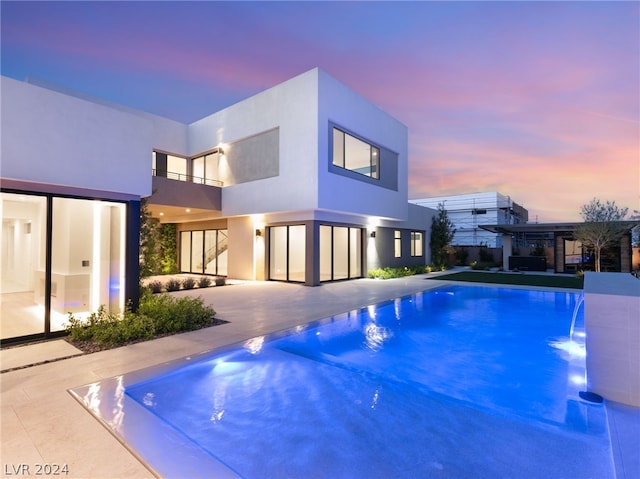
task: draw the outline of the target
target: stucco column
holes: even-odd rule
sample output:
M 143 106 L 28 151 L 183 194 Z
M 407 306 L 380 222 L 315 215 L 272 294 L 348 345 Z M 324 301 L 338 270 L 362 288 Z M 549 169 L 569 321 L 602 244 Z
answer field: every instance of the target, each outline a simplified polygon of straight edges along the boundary
M 502 234 L 503 261 L 502 259 L 503 264 L 503 268 L 505 271 L 509 269 L 509 258 L 512 254 L 512 239 L 511 234 Z

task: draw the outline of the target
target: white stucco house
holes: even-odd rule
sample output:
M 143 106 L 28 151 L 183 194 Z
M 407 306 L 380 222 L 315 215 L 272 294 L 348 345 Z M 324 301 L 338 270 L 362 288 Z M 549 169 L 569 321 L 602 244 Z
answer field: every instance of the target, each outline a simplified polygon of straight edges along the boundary
M 1 341 L 47 338 L 62 331 L 67 312 L 87 313 L 104 304 L 111 311 L 120 311 L 128 299 L 137 300 L 141 198 L 148 198 L 149 211 L 162 222 L 176 224 L 180 271 L 220 275 L 237 279 L 289 281 L 314 286 L 330 281 L 365 277 L 369 268 L 429 264 L 427 240 L 434 210 L 408 203 L 408 140 L 407 127 L 320 69 L 314 69 L 191 124 L 183 124 L 143 112 L 2 76 L 0 200 L 2 211 L 2 300 Z

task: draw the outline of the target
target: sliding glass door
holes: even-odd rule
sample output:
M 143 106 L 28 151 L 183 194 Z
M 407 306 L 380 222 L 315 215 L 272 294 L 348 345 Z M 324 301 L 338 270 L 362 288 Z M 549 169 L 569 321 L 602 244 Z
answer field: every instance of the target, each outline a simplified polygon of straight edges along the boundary
M 306 225 L 288 225 L 286 226 L 274 226 L 268 228 L 269 234 L 269 279 L 274 280 L 297 282 L 304 282 L 306 271 Z
M 362 228 L 325 225 L 321 225 L 319 233 L 320 241 L 320 281 L 331 281 L 356 278 L 362 277 Z
M 1 340 L 34 335 L 43 335 L 64 330 L 70 312 L 81 319 L 104 305 L 109 312 L 118 313 L 124 309 L 126 207 L 124 203 L 17 193 L 2 192 L 0 196 L 2 216 L 0 257 L 2 274 L 0 289 L 2 307 L 0 325 Z
M 180 271 L 188 273 L 207 274 L 225 276 L 227 275 L 228 230 L 224 229 L 218 230 L 208 230 L 182 231 L 180 235 Z

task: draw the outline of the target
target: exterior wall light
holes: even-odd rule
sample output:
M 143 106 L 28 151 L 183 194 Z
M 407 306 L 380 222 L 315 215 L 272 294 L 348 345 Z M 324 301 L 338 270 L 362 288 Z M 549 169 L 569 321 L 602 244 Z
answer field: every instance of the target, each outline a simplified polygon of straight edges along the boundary
M 262 236 L 262 231 L 260 229 L 256 229 L 255 231 L 255 235 L 258 237 Z
M 371 231 L 370 233 L 370 237 L 373 238 L 377 237 L 376 236 L 376 232 L 375 231 Z

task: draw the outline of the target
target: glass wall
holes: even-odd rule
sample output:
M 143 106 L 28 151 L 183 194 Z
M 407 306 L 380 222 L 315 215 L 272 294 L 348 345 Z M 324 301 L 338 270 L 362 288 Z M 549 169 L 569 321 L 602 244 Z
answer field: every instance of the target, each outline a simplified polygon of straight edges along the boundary
M 187 177 L 187 159 L 171 155 L 167 155 L 167 178 L 175 179 L 177 180 L 186 181 Z
M 326 281 L 357 278 L 362 277 L 362 244 L 363 232 L 361 228 L 356 228 L 337 226 L 321 225 L 319 232 L 320 249 L 319 253 L 320 263 L 320 281 Z
M 288 226 L 279 226 L 269 227 L 269 279 L 276 280 L 298 282 L 304 282 L 306 270 L 306 225 L 290 225 Z
M 198 183 L 217 186 L 221 183 L 218 178 L 219 174 L 219 161 L 220 153 L 212 153 L 210 154 L 201 156 L 193 159 L 192 162 L 192 180 L 194 183 Z
M 332 250 L 332 244 L 333 226 L 321 225 L 319 229 L 319 238 L 320 246 L 319 250 L 320 270 L 320 281 L 329 281 L 333 279 L 332 268 L 333 257 Z
M 2 339 L 41 333 L 44 333 L 44 312 L 43 303 L 36 302 L 36 290 L 44 288 L 44 279 L 46 260 L 47 198 L 40 196 L 31 196 L 22 194 L 0 193 L 0 209 L 2 216 L 0 243 L 1 247 L 0 265 L 1 275 L 0 291 L 1 307 L 0 332 Z
M 79 318 L 86 317 L 103 305 L 111 312 L 119 313 L 124 307 L 126 205 L 114 202 L 8 193 L 1 193 L 2 217 L 2 280 L 1 284 L 2 304 L 1 335 L 3 339 L 62 331 L 70 313 Z M 47 252 L 47 231 L 51 232 L 50 257 Z
M 180 235 L 180 268 L 181 272 L 227 276 L 227 268 L 228 232 L 225 228 L 219 230 L 208 230 L 182 231 Z

